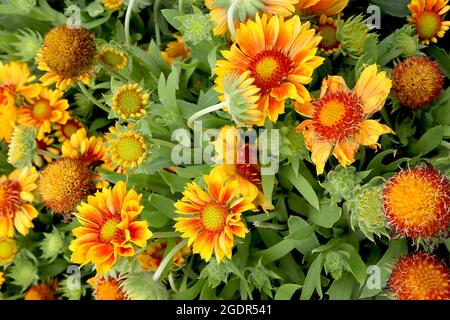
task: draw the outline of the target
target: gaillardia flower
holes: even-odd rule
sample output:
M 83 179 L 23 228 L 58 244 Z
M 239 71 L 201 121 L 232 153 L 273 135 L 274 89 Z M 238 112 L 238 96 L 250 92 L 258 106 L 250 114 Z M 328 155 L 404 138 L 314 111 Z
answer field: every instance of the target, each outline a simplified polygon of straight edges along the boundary
M 98 61 L 102 64 L 114 70 L 115 71 L 119 71 L 125 68 L 128 63 L 128 59 L 126 53 L 122 50 L 111 47 L 106 47 L 101 49 L 97 56 Z
M 55 289 L 53 284 L 49 284 L 42 282 L 41 283 L 31 286 L 27 291 L 24 296 L 24 300 L 55 300 Z
M 8 265 L 13 262 L 16 256 L 17 251 L 17 247 L 15 242 L 13 239 L 9 238 L 1 238 L 0 236 L 0 266 L 4 266 Z
M 333 18 L 322 15 L 319 20 L 319 24 L 316 28 L 317 32 L 322 38 L 322 39 L 318 46 L 320 50 L 324 52 L 329 55 L 333 54 L 337 51 L 340 46 L 340 42 L 337 39 L 337 29 L 336 22 Z
M 146 107 L 148 103 L 149 99 L 149 94 L 144 92 L 142 87 L 137 84 L 128 84 L 118 89 L 114 94 L 112 104 L 112 108 L 116 115 L 124 120 L 134 119 L 141 117 L 146 114 Z
M 238 0 L 205 0 L 205 5 L 210 11 L 209 16 L 214 25 L 213 33 L 220 36 L 224 35 L 228 30 L 227 18 L 228 12 L 233 2 L 238 2 L 235 6 L 234 21 L 236 25 L 240 22 L 244 22 L 249 18 L 253 18 L 257 12 L 264 13 L 275 16 L 288 17 L 292 16 L 295 11 L 294 5 L 300 0 L 263 0 L 245 1 L 244 5 L 240 4 Z
M 450 223 L 450 183 L 448 179 L 430 166 L 428 167 L 418 167 L 402 171 L 393 176 L 386 185 L 384 192 L 384 211 L 389 224 L 401 235 L 412 238 L 426 238 L 433 237 L 442 232 L 447 231 Z
M 14 227 L 21 235 L 27 235 L 30 228 L 34 227 L 32 220 L 38 216 L 38 212 L 32 204 L 35 198 L 33 194 L 37 187 L 36 182 L 39 176 L 35 168 L 31 166 L 31 169 L 25 168 L 15 170 L 8 176 L 4 176 L 0 177 L 0 237 L 4 238 L 7 237 L 12 238 L 14 235 Z
M 38 128 L 37 139 L 43 139 L 44 135 L 51 132 L 53 123 L 65 124 L 70 117 L 68 111 L 69 105 L 67 99 L 61 99 L 63 93 L 58 90 L 53 90 L 43 87 L 41 88 L 40 94 L 28 103 L 25 104 L 19 109 L 17 123 Z
M 94 169 L 94 164 L 84 162 L 78 159 L 65 158 L 51 162 L 41 173 L 39 181 L 39 191 L 43 204 L 47 207 L 51 209 L 56 213 L 65 214 L 70 214 L 80 202 L 85 200 L 87 196 L 93 194 L 97 190 L 93 181 L 95 176 Z
M 403 61 L 396 66 L 392 74 L 393 81 L 392 90 L 394 94 L 403 106 L 413 109 L 419 109 L 428 106 L 438 98 L 444 87 L 444 76 L 437 63 L 433 61 L 429 58 L 424 56 L 414 56 Z
M 399 300 L 450 300 L 450 269 L 436 256 L 419 252 L 403 257 L 397 262 L 392 271 L 389 281 L 389 288 Z
M 36 78 L 30 75 L 29 68 L 27 64 L 19 62 L 12 62 L 5 64 L 0 61 L 0 132 L 0 141 L 4 140 L 9 143 L 17 118 L 17 108 L 16 101 L 19 100 L 30 99 L 36 97 L 39 93 L 41 88 L 39 84 L 34 84 L 30 83 Z
M 151 245 L 149 249 L 142 253 L 137 256 L 137 260 L 144 271 L 156 271 L 160 265 L 164 257 L 165 252 L 167 248 L 167 243 L 156 243 Z M 173 258 L 173 264 L 175 267 L 179 267 L 183 265 L 185 261 L 184 256 L 190 252 L 190 249 L 187 247 L 182 248 L 184 249 L 178 251 Z
M 450 28 L 450 21 L 443 21 L 443 15 L 450 10 L 450 5 L 448 5 L 448 0 L 413 0 L 408 4 L 408 8 L 411 13 L 409 20 L 410 23 L 415 25 L 417 33 L 421 42 L 428 45 L 431 42 L 437 43 L 437 38 L 443 38 L 445 33 Z
M 311 157 L 316 166 L 317 174 L 323 173 L 325 165 L 331 152 L 345 168 L 352 163 L 361 144 L 376 149 L 380 146 L 377 142 L 380 135 L 387 133 L 394 133 L 391 129 L 375 120 L 367 120 L 368 116 L 380 110 L 384 105 L 391 88 L 391 80 L 387 78 L 385 72 L 377 72 L 377 65 L 371 65 L 363 71 L 353 90 L 349 90 L 343 78 L 339 76 L 330 76 L 323 81 L 319 99 L 311 103 L 297 104 L 296 109 L 299 113 L 311 119 L 303 121 L 296 129 L 303 134 L 307 148 L 312 152 Z
M 56 83 L 57 88 L 63 91 L 78 81 L 88 84 L 93 71 L 94 60 L 96 53 L 96 47 L 94 35 L 86 29 L 82 27 L 69 26 L 64 24 L 51 29 L 45 36 L 43 43 L 36 56 L 36 60 L 38 64 L 38 68 L 48 73 L 41 78 L 41 82 L 46 86 Z
M 91 278 L 87 281 L 92 287 L 94 292 L 93 293 L 95 300 L 127 300 L 123 291 L 121 287 L 122 282 L 121 280 L 117 280 L 111 277 L 105 278 L 102 276 L 98 276 Z
M 297 10 L 313 14 L 319 17 L 323 15 L 328 16 L 334 16 L 340 14 L 347 5 L 350 0 L 299 0 L 296 6 Z
M 110 10 L 114 10 L 119 9 L 124 5 L 124 0 L 103 0 L 103 3 L 106 9 Z
M 61 148 L 62 156 L 70 158 L 78 159 L 84 162 L 93 163 L 103 160 L 106 154 L 106 149 L 104 145 L 104 139 L 101 137 L 92 136 L 88 137 L 87 132 L 85 128 L 81 128 L 71 135 L 69 140 L 65 140 Z
M 182 199 L 175 204 L 177 211 L 183 216 L 176 219 L 178 221 L 174 226 L 177 231 L 181 232 L 183 238 L 188 238 L 188 246 L 193 245 L 193 253 L 199 253 L 205 261 L 209 261 L 214 251 L 217 261 L 220 262 L 226 257 L 231 258 L 234 241 L 234 235 L 243 238 L 248 231 L 246 226 L 241 217 L 242 213 L 248 210 L 254 210 L 255 208 L 250 199 L 240 196 L 236 192 L 238 182 L 236 180 L 229 182 L 219 175 L 210 175 L 202 177 L 208 187 L 205 191 L 195 182 L 187 184 Z
M 133 244 L 141 248 L 146 246 L 147 240 L 151 238 L 152 232 L 148 229 L 148 225 L 147 221 L 138 221 L 137 218 L 143 210 L 143 206 L 139 205 L 142 195 L 138 195 L 134 189 L 127 191 L 125 183 L 120 181 L 112 188 L 104 188 L 93 196 L 89 196 L 87 200 L 79 205 L 75 214 L 81 225 L 73 230 L 75 238 L 72 242 L 69 247 L 73 253 L 71 259 L 73 263 L 85 264 L 91 262 L 95 265 L 98 273 L 103 274 L 112 268 L 117 260 L 118 256 L 133 256 L 135 252 Z
M 55 131 L 56 129 L 55 135 L 58 139 L 59 142 L 63 142 L 68 139 L 75 133 L 80 129 L 83 128 L 83 124 L 77 119 L 73 118 L 69 118 L 65 124 L 61 124 L 57 123 L 55 125 Z
M 315 55 L 317 51 L 317 46 L 322 38 L 315 35 L 315 30 L 310 28 L 310 23 L 301 24 L 300 19 L 296 16 L 286 21 L 281 17 L 276 16 L 269 18 L 265 13 L 261 18 L 256 15 L 256 21 L 249 20 L 246 24 L 241 24 L 237 31 L 236 42 L 231 46 L 231 50 L 221 51 L 226 60 L 217 61 L 215 72 L 218 76 L 215 81 L 219 92 L 224 92 L 223 86 L 228 75 L 235 73 L 239 75 L 247 71 L 251 72 L 250 77 L 254 79 L 253 85 L 260 89 L 258 103 L 258 108 L 265 118 L 266 116 L 275 123 L 280 114 L 284 113 L 285 100 L 289 98 L 301 103 L 311 100 L 310 94 L 304 86 L 310 82 L 314 70 L 321 65 L 324 59 Z
M 164 59 L 169 66 L 173 65 L 173 61 L 178 60 L 176 59 L 182 60 L 186 59 L 189 55 L 191 51 L 189 48 L 187 48 L 183 41 L 183 37 L 180 35 L 174 34 L 173 37 L 176 38 L 176 41 L 172 41 L 167 44 L 165 51 L 161 52 L 161 54 Z

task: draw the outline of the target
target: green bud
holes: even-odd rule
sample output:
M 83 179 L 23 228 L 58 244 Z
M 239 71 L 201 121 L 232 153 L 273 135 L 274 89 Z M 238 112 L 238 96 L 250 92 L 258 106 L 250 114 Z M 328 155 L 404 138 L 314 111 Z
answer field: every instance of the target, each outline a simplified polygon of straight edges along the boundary
M 419 38 L 417 34 L 412 25 L 406 25 L 394 33 L 394 45 L 397 50 L 403 50 L 401 56 L 406 58 L 408 57 L 415 56 L 421 54 L 420 50 L 426 47 L 420 43 Z
M 327 193 L 330 194 L 331 198 L 334 203 L 344 200 L 350 200 L 354 198 L 355 189 L 362 181 L 368 174 L 368 172 L 356 172 L 356 168 L 354 167 L 343 168 L 340 164 L 334 171 L 330 171 L 327 175 L 327 179 L 321 185 L 325 188 Z
M 280 128 L 280 136 L 281 140 L 280 145 L 280 152 L 281 154 L 289 157 L 294 156 L 300 159 L 309 159 L 309 153 L 306 147 L 303 137 L 301 133 L 297 132 L 295 125 L 291 125 L 287 125 Z
M 17 60 L 24 61 L 31 61 L 40 47 L 42 43 L 42 36 L 38 33 L 28 29 L 24 30 L 20 30 L 15 34 L 17 41 L 10 43 L 11 46 L 14 50 L 13 54 Z
M 201 13 L 196 13 L 190 14 L 178 18 L 182 21 L 182 25 L 180 31 L 183 33 L 184 41 L 192 43 L 194 46 L 202 41 L 211 39 L 211 32 L 212 26 L 208 16 Z
M 216 259 L 211 259 L 204 269 L 200 272 L 200 279 L 206 279 L 208 283 L 211 288 L 215 288 L 222 283 L 227 283 L 228 277 L 231 271 L 229 264 L 229 260 L 224 260 L 221 264 L 217 263 Z
M 54 261 L 59 254 L 62 253 L 65 247 L 64 234 L 54 227 L 51 233 L 44 233 L 44 238 L 39 245 L 42 252 L 41 258 L 50 260 L 50 262 Z
M 9 269 L 8 276 L 13 279 L 12 283 L 22 288 L 22 291 L 26 290 L 30 285 L 36 284 L 39 279 L 38 273 L 37 262 L 36 258 L 32 254 L 32 253 L 26 250 L 21 250 L 17 256 L 15 261 L 13 265 Z
M 377 35 L 369 32 L 370 31 L 366 22 L 361 15 L 351 17 L 346 21 L 339 19 L 337 22 L 337 38 L 341 43 L 341 47 L 343 52 L 355 58 L 358 58 L 364 54 L 366 44 L 369 41 L 377 41 Z
M 342 251 L 338 251 L 330 251 L 326 253 L 324 261 L 324 269 L 326 274 L 330 274 L 335 280 L 339 280 L 342 276 L 342 273 L 346 270 L 351 270 L 348 264 L 348 260 L 350 256 L 348 252 Z
M 161 282 L 153 280 L 152 273 L 146 272 L 139 272 L 135 273 L 130 273 L 127 277 L 122 283 L 121 286 L 128 300 L 168 300 L 169 296 L 168 292 L 166 288 Z
M 78 276 L 75 274 L 73 274 L 62 280 L 59 284 L 58 288 L 58 292 L 65 298 L 69 300 L 80 300 L 82 296 L 84 296 L 86 292 L 86 286 L 82 286 L 76 278 Z M 80 284 L 78 285 L 73 285 L 75 284 Z
M 262 264 L 260 259 L 256 267 L 247 268 L 249 271 L 249 283 L 255 286 L 260 292 L 264 292 L 267 296 L 272 297 L 272 292 L 273 288 L 272 281 L 274 279 L 282 279 L 279 275 L 272 271 L 265 268 Z
M 37 160 L 38 154 L 38 150 L 36 141 L 36 137 L 37 131 L 35 127 L 21 126 L 16 126 L 13 132 L 9 146 L 8 157 L 7 161 L 11 164 L 17 168 L 30 167 L 32 166 L 33 161 Z

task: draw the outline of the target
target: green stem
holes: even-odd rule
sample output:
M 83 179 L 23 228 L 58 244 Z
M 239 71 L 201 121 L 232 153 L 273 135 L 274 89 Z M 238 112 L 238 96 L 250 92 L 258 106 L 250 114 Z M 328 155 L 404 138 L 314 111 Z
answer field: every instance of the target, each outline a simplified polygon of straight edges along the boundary
M 184 1 L 183 0 L 179 0 L 179 12 L 181 12 L 182 14 L 183 10 L 183 5 L 184 7 L 183 3 Z
M 263 228 L 277 230 L 282 230 L 286 229 L 286 226 L 270 223 L 265 222 L 261 221 L 254 221 L 253 223 L 255 227 L 259 228 Z
M 160 264 L 160 265 L 154 274 L 153 279 L 154 281 L 158 281 L 160 277 L 173 257 L 174 257 L 176 253 L 182 249 L 183 247 L 187 245 L 188 241 L 187 239 L 184 239 L 173 248 L 164 258 Z
M 38 150 L 38 154 L 42 155 L 43 156 L 48 157 L 52 159 L 57 160 L 61 159 L 61 156 L 60 156 L 56 154 L 54 154 L 45 150 L 39 149 Z
M 153 138 L 149 140 L 157 144 L 171 148 L 175 147 L 175 144 L 171 142 L 159 139 L 158 139 Z
M 384 120 L 389 127 L 392 128 L 392 124 L 387 113 L 386 109 L 384 108 L 383 107 L 380 111 L 381 114 Z
M 197 112 L 190 117 L 187 122 L 188 126 L 192 129 L 194 129 L 194 128 L 193 124 L 195 120 L 206 114 L 222 109 L 225 104 L 226 103 L 222 102 L 220 103 L 201 110 Z
M 234 22 L 234 12 L 238 3 L 238 1 L 237 0 L 233 0 L 231 5 L 228 10 L 227 15 L 227 22 L 229 30 L 231 35 L 231 39 L 234 41 L 235 40 L 236 32 Z
M 160 30 L 158 22 L 159 16 L 159 12 L 160 0 L 155 0 L 154 5 L 154 23 L 156 42 L 157 46 L 160 46 L 161 44 L 161 39 Z
M 78 82 L 78 85 L 82 93 L 95 105 L 104 111 L 108 113 L 110 112 L 110 110 L 96 99 L 86 88 L 81 82 Z
M 117 76 L 122 82 L 127 83 L 130 81 L 125 77 L 116 71 L 115 71 L 110 67 L 108 65 L 102 64 L 102 67 L 112 76 Z
M 130 23 L 132 12 L 134 6 L 135 0 L 130 0 L 127 9 L 125 19 L 125 39 L 127 44 L 129 45 L 130 43 Z
M 180 234 L 176 232 L 154 232 L 152 236 L 152 238 L 176 238 L 180 237 Z

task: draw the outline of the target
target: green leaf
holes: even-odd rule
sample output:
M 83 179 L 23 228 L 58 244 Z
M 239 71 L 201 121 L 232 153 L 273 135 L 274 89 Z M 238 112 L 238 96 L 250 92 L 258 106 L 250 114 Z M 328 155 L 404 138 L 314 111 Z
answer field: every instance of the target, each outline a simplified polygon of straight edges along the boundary
M 190 179 L 184 178 L 176 174 L 174 174 L 165 170 L 160 170 L 160 174 L 163 180 L 169 185 L 172 192 L 172 193 L 181 192 L 184 190 L 185 185 L 191 181 Z
M 329 299 L 332 300 L 347 300 L 351 299 L 352 295 L 352 293 L 355 282 L 354 278 L 347 272 L 344 272 L 342 276 L 339 280 L 335 280 L 330 287 L 326 293 L 329 295 Z
M 176 292 L 178 293 L 173 294 L 171 298 L 174 300 L 192 300 L 196 298 L 201 291 L 206 281 L 205 279 L 199 279 L 193 286 L 188 289 L 182 291 Z
M 151 194 L 148 200 L 150 205 L 156 210 L 170 218 L 175 218 L 179 215 L 175 214 L 174 201 L 168 198 L 162 196 L 158 194 Z
M 432 151 L 440 145 L 444 137 L 444 129 L 442 126 L 438 126 L 428 130 L 419 140 L 411 144 L 410 150 L 409 150 L 411 154 L 418 155 L 426 155 Z
M 330 203 L 330 204 L 323 205 L 322 204 L 321 209 L 318 213 L 316 212 L 310 215 L 310 221 L 317 225 L 327 228 L 331 228 L 339 219 L 341 215 L 342 211 L 343 210 L 339 207 L 335 205 Z
M 272 203 L 272 195 L 275 183 L 275 175 L 262 175 L 262 182 L 263 192 L 266 199 L 269 203 Z
M 309 300 L 312 296 L 315 290 L 318 292 L 320 297 L 322 297 L 321 280 L 321 272 L 323 265 L 323 255 L 319 254 L 313 262 L 310 267 L 306 276 L 305 282 L 302 291 L 301 295 L 300 300 Z
M 290 284 L 285 284 L 279 287 L 275 295 L 274 300 L 290 300 L 296 291 L 301 288 L 301 286 L 297 284 L 288 283 Z
M 365 282 L 367 274 L 367 268 L 359 253 L 358 252 L 352 245 L 348 244 L 342 244 L 342 249 L 350 254 L 348 262 L 351 272 L 356 279 L 359 283 L 362 286 Z
M 450 79 L 450 54 L 448 53 L 443 49 L 436 45 L 433 45 L 428 47 L 425 51 L 430 55 L 438 62 L 441 69 L 447 77 L 448 78 Z

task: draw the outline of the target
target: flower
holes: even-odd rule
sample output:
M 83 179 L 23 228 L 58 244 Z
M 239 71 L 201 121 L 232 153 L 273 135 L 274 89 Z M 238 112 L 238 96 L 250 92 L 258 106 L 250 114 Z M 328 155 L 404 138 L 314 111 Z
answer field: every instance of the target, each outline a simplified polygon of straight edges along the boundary
M 16 126 L 13 133 L 9 146 L 8 155 L 8 162 L 17 168 L 27 167 L 31 166 L 34 160 L 38 159 L 37 150 L 38 146 L 36 140 L 36 128 L 32 127 L 20 126 Z
M 2 124 L 0 127 L 0 141 L 3 140 L 9 142 L 17 119 L 17 108 L 16 104 L 17 98 L 28 99 L 36 97 L 40 91 L 40 85 L 30 83 L 36 78 L 30 74 L 29 68 L 27 64 L 19 62 L 12 62 L 5 64 L 0 61 L 0 123 Z
M 292 16 L 295 11 L 294 5 L 300 0 L 286 0 L 282 1 L 276 0 L 255 0 L 253 1 L 248 1 L 243 5 L 238 4 L 235 9 L 237 11 L 235 15 L 238 19 L 235 23 L 244 22 L 249 18 L 253 18 L 257 12 L 264 13 L 275 16 L 286 17 Z M 214 35 L 222 36 L 228 31 L 227 16 L 229 8 L 234 0 L 228 0 L 224 1 L 218 0 L 205 0 L 205 5 L 210 11 L 209 16 L 214 25 L 213 31 Z
M 13 239 L 7 238 L 0 238 L 0 266 L 4 266 L 8 265 L 13 262 L 16 256 L 17 251 L 17 247 L 15 242 Z
M 340 42 L 337 39 L 337 29 L 336 22 L 333 18 L 322 15 L 320 17 L 319 24 L 316 28 L 317 32 L 322 38 L 322 39 L 318 46 L 320 50 L 324 52 L 329 55 L 334 54 L 340 46 Z
M 444 76 L 437 63 L 433 61 L 429 58 L 424 56 L 414 56 L 403 61 L 396 66 L 392 74 L 393 82 L 392 91 L 402 105 L 408 108 L 415 109 L 419 109 L 428 106 L 437 99 L 443 90 L 444 86 Z
M 415 25 L 417 33 L 421 42 L 428 45 L 431 42 L 437 43 L 437 38 L 443 38 L 445 33 L 450 28 L 450 21 L 443 21 L 443 15 L 450 10 L 450 6 L 448 4 L 448 0 L 410 0 L 412 1 L 407 5 L 411 15 L 408 19 L 410 23 Z
M 57 123 L 55 125 L 55 131 L 56 129 L 55 135 L 58 139 L 59 142 L 63 142 L 68 139 L 76 132 L 80 129 L 83 128 L 83 124 L 77 119 L 73 118 L 69 118 L 65 124 L 61 124 Z
M 29 288 L 25 294 L 24 299 L 25 300 L 55 300 L 54 291 L 55 291 L 54 286 L 43 282 L 40 283 Z
M 41 173 L 39 184 L 39 191 L 42 202 L 45 206 L 51 209 L 56 213 L 65 214 L 70 214 L 80 202 L 85 200 L 88 196 L 95 192 L 96 188 L 93 182 L 95 176 L 94 169 L 96 167 L 89 163 L 84 162 L 78 159 L 64 158 L 51 162 Z
M 96 52 L 96 47 L 93 33 L 82 27 L 68 26 L 64 24 L 51 29 L 45 36 L 43 43 L 36 56 L 39 69 L 48 72 L 40 79 L 45 87 L 56 82 L 56 87 L 61 90 L 65 90 L 77 81 L 89 84 L 90 77 L 93 73 L 93 64 Z
M 249 77 L 251 72 L 247 71 L 240 75 L 236 74 L 229 74 L 224 77 L 222 86 L 214 88 L 219 92 L 223 94 L 219 97 L 223 102 L 224 100 L 226 108 L 224 110 L 230 114 L 234 122 L 239 126 L 251 127 L 255 125 L 264 126 L 264 118 L 262 113 L 258 108 L 258 103 L 260 89 L 253 84 L 255 79 Z
M 36 284 L 39 279 L 37 261 L 31 252 L 25 249 L 21 249 L 18 253 L 16 257 L 12 266 L 8 267 L 8 277 L 12 279 L 12 284 L 21 287 L 24 292 L 31 284 Z
M 367 67 L 362 73 L 352 91 L 349 90 L 343 78 L 339 76 L 330 76 L 322 82 L 320 98 L 312 103 L 296 104 L 296 109 L 300 114 L 312 119 L 303 121 L 296 129 L 303 134 L 307 147 L 312 153 L 311 157 L 316 166 L 317 175 L 323 173 L 325 165 L 331 152 L 344 167 L 352 164 L 360 145 L 368 146 L 375 149 L 380 146 L 377 142 L 380 135 L 387 133 L 394 133 L 391 129 L 375 120 L 367 120 L 366 118 L 383 107 L 391 87 L 391 80 L 386 77 L 386 72 L 377 72 L 377 67 L 375 64 Z
M 450 205 L 450 184 L 449 180 L 429 165 L 428 167 L 418 167 L 411 169 L 401 171 L 391 178 L 386 185 L 384 192 L 384 211 L 389 225 L 393 227 L 400 235 L 412 238 L 426 238 L 435 236 L 447 230 L 450 222 L 450 212 L 448 209 Z
M 123 168 L 136 168 L 146 159 L 148 151 L 148 146 L 143 136 L 140 135 L 131 128 L 119 127 L 111 127 L 106 135 L 107 155 L 111 160 L 113 165 L 116 165 Z
M 260 89 L 258 104 L 258 109 L 263 113 L 263 118 L 267 117 L 275 123 L 280 113 L 284 113 L 285 100 L 289 98 L 301 103 L 312 100 L 304 85 L 311 83 L 311 77 L 315 69 L 322 64 L 324 58 L 315 56 L 321 38 L 315 35 L 315 30 L 310 28 L 310 23 L 301 24 L 300 19 L 296 16 L 286 21 L 281 17 L 276 17 L 269 18 L 265 13 L 261 18 L 256 15 L 256 21 L 249 20 L 246 24 L 241 24 L 237 31 L 236 42 L 231 46 L 231 50 L 221 51 L 226 60 L 217 61 L 215 72 L 218 76 L 215 81 L 219 92 L 224 92 L 223 86 L 225 77 L 230 74 L 241 74 L 248 71 L 254 80 L 253 85 Z
M 195 45 L 205 40 L 210 40 L 211 38 L 210 32 L 212 28 L 209 18 L 205 15 L 200 12 L 179 17 L 181 22 L 180 31 L 183 33 L 184 41 L 189 42 Z
M 120 181 L 112 188 L 104 188 L 93 196 L 89 196 L 87 200 L 79 205 L 75 214 L 81 225 L 73 230 L 75 238 L 71 243 L 69 248 L 72 252 L 71 261 L 75 263 L 84 264 L 91 262 L 95 265 L 98 273 L 103 274 L 112 268 L 117 260 L 118 256 L 122 256 L 129 257 L 134 255 L 135 251 L 133 244 L 141 248 L 146 246 L 147 240 L 151 238 L 152 232 L 148 229 L 148 225 L 147 221 L 140 221 L 136 220 L 144 208 L 140 204 L 142 196 L 137 194 L 133 189 L 127 191 L 125 183 Z
M 450 269 L 436 256 L 419 252 L 401 258 L 395 265 L 392 271 L 389 281 L 389 287 L 398 299 L 403 300 L 450 300 Z
M 129 84 L 121 87 L 114 93 L 112 107 L 113 111 L 122 119 L 127 120 L 141 117 L 146 114 L 146 107 L 148 103 L 149 98 L 149 94 L 143 92 L 144 89 L 137 84 Z
M 45 135 L 51 132 L 53 123 L 65 124 L 70 117 L 68 111 L 69 105 L 67 99 L 61 99 L 63 93 L 58 90 L 53 90 L 43 87 L 40 92 L 39 96 L 35 97 L 30 103 L 25 104 L 19 109 L 17 123 L 38 128 L 37 139 L 43 139 Z
M 30 228 L 34 227 L 32 220 L 38 216 L 38 212 L 32 204 L 35 198 L 32 192 L 37 188 L 36 181 L 40 175 L 33 166 L 29 169 L 27 168 L 17 169 L 8 176 L 4 176 L 0 177 L 0 237 L 7 237 L 12 238 L 14 234 L 14 227 L 21 235 L 27 235 Z
M 125 295 L 128 300 L 169 300 L 169 294 L 167 289 L 165 285 L 161 282 L 153 279 L 152 274 L 148 272 L 132 272 L 134 273 L 129 273 L 123 281 L 121 287 Z
M 319 17 L 323 15 L 328 16 L 334 16 L 340 14 L 343 10 L 348 4 L 349 0 L 299 0 L 298 4 L 296 5 L 296 9 L 300 11 L 305 11 L 313 14 Z
M 137 260 L 144 271 L 156 271 L 164 257 L 165 252 L 167 248 L 167 243 L 156 243 L 152 245 L 146 251 L 142 253 L 137 256 Z M 185 247 L 176 253 L 173 259 L 173 266 L 179 267 L 184 264 L 184 258 L 183 256 L 190 252 L 189 247 Z
M 182 60 L 186 59 L 189 55 L 191 51 L 190 49 L 186 47 L 183 41 L 183 37 L 180 35 L 174 34 L 173 37 L 176 38 L 176 41 L 172 41 L 168 43 L 164 52 L 160 52 L 162 56 L 169 66 L 173 65 L 173 61 L 177 60 L 179 58 Z
M 104 139 L 101 137 L 92 136 L 88 137 L 87 132 L 85 128 L 81 128 L 69 137 L 71 139 L 65 140 L 61 148 L 62 156 L 66 157 L 80 160 L 87 163 L 95 163 L 104 159 L 106 154 L 106 148 L 104 145 Z
M 91 278 L 87 281 L 92 287 L 94 291 L 93 294 L 96 300 L 127 300 L 123 291 L 121 287 L 122 280 L 117 280 L 111 277 L 105 278 L 102 276 L 98 276 Z
M 193 253 L 199 253 L 205 261 L 209 261 L 214 250 L 217 261 L 220 262 L 226 257 L 231 258 L 234 241 L 234 236 L 244 237 L 248 230 L 241 218 L 242 212 L 255 209 L 251 199 L 238 195 L 236 191 L 238 183 L 236 180 L 229 182 L 219 175 L 210 175 L 202 177 L 207 187 L 204 191 L 198 184 L 194 182 L 187 184 L 183 193 L 183 198 L 175 204 L 176 211 L 184 216 L 176 218 L 177 222 L 174 226 L 175 230 L 181 232 L 183 238 L 188 238 L 188 246 L 193 246 Z
M 103 3 L 106 9 L 110 10 L 114 10 L 119 9 L 124 5 L 124 0 L 103 0 Z
M 365 49 L 371 44 L 376 45 L 378 37 L 375 33 L 370 33 L 370 30 L 365 20 L 361 14 L 357 16 L 353 16 L 346 20 L 346 21 L 339 19 L 336 24 L 337 29 L 336 36 L 337 39 L 341 44 L 342 51 L 346 54 L 355 59 L 359 59 L 369 49 Z
M 98 61 L 102 64 L 114 70 L 115 71 L 119 71 L 125 68 L 128 63 L 128 59 L 126 53 L 122 50 L 111 47 L 106 47 L 101 49 L 97 56 Z

